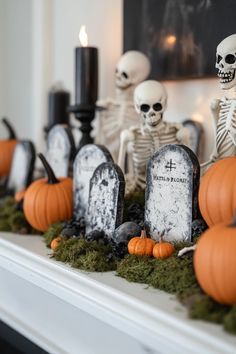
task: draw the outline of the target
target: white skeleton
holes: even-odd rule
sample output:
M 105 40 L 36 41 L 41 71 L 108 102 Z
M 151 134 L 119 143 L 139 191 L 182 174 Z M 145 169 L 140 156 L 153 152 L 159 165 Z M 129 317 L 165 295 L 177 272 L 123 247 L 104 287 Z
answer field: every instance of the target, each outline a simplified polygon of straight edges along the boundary
M 215 161 L 225 157 L 235 155 L 236 153 L 236 98 L 232 99 L 224 97 L 223 99 L 216 99 L 212 101 L 211 108 L 216 125 L 216 139 L 214 151 L 209 161 L 201 165 L 202 168 L 209 165 Z M 223 90 L 228 90 L 236 86 L 236 77 L 235 73 L 236 67 L 236 33 L 224 39 L 218 46 L 216 54 L 216 67 L 218 70 L 218 76 L 220 79 L 220 85 Z
M 150 63 L 148 58 L 143 53 L 136 51 L 129 51 L 122 55 L 117 65 L 115 74 L 116 82 L 116 95 L 115 99 L 107 98 L 106 100 L 98 102 L 98 106 L 101 106 L 104 110 L 100 111 L 98 119 L 99 123 L 99 130 L 97 136 L 97 142 L 106 146 L 110 151 L 113 157 L 114 161 L 117 161 L 119 150 L 120 136 L 121 130 L 128 128 L 133 125 L 137 125 L 137 115 L 134 108 L 133 101 L 133 92 L 136 85 L 146 79 L 150 72 Z
M 182 124 L 172 124 L 163 121 L 163 114 L 166 108 L 167 102 L 167 93 L 164 86 L 159 81 L 149 80 L 138 85 L 134 93 L 134 102 L 137 113 L 139 113 L 141 117 L 141 124 L 137 127 L 132 127 L 126 130 L 122 131 L 118 164 L 125 172 L 125 160 L 127 152 L 129 156 L 128 174 L 126 176 L 127 187 L 126 188 L 126 194 L 137 188 L 145 189 L 146 179 L 146 166 L 149 159 L 156 150 L 165 145 L 170 144 L 176 144 L 180 143 L 188 145 L 189 139 L 189 133 L 187 128 L 184 128 Z

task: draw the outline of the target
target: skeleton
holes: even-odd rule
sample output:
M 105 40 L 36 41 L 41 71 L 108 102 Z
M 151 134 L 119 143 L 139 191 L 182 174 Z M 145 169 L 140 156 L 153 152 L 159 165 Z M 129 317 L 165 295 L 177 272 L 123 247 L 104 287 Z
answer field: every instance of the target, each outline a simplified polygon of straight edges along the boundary
M 212 102 L 211 107 L 212 112 L 216 126 L 216 139 L 214 151 L 210 158 L 210 160 L 201 165 L 202 168 L 210 165 L 215 161 L 225 157 L 235 155 L 236 153 L 236 99 L 230 99 L 225 97 L 221 99 L 216 99 Z M 228 90 L 236 86 L 236 77 L 235 73 L 236 67 L 236 33 L 224 39 L 218 46 L 216 54 L 216 67 L 218 70 L 218 76 L 220 79 L 220 85 L 223 90 Z
M 137 115 L 134 108 L 133 101 L 133 94 L 134 88 L 148 76 L 150 71 L 150 64 L 148 58 L 140 52 L 136 51 L 129 51 L 122 55 L 117 65 L 115 74 L 116 82 L 116 95 L 115 99 L 107 98 L 106 100 L 98 102 L 98 105 L 104 109 L 99 112 L 98 120 L 100 125 L 97 137 L 97 142 L 106 146 L 110 151 L 115 161 L 117 161 L 119 149 L 119 142 L 121 130 L 137 124 Z
M 165 145 L 170 144 L 182 143 L 187 145 L 189 136 L 188 129 L 183 127 L 182 124 L 172 124 L 163 121 L 163 114 L 166 108 L 167 102 L 167 92 L 162 84 L 153 80 L 148 80 L 138 85 L 134 93 L 134 102 L 137 113 L 141 116 L 141 123 L 139 127 L 131 127 L 121 132 L 121 139 L 118 163 L 124 172 L 125 169 L 125 159 L 127 152 L 129 156 L 128 173 L 126 176 L 127 187 L 126 188 L 126 193 L 138 188 L 145 189 L 146 179 L 146 165 L 149 159 L 156 150 Z

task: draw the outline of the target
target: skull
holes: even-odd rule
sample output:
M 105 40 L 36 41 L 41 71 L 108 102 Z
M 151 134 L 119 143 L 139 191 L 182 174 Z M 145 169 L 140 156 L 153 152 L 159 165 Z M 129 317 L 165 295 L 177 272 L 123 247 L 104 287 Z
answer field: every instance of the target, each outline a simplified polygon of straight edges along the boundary
M 167 102 L 167 93 L 165 88 L 160 82 L 152 80 L 148 80 L 143 82 L 137 86 L 134 92 L 134 102 L 137 113 L 141 115 L 146 126 L 150 129 L 157 126 L 161 122 L 163 114 L 166 108 Z
M 150 72 L 150 64 L 149 60 L 146 55 L 138 51 L 128 51 L 122 55 L 117 65 L 116 70 L 116 86 L 121 89 L 125 89 L 133 85 L 136 85 L 146 79 Z
M 218 70 L 218 76 L 220 79 L 220 84 L 222 89 L 226 89 L 226 90 L 230 89 L 236 85 L 235 68 L 236 70 L 236 34 L 234 34 L 226 38 L 217 46 L 216 59 L 216 64 L 215 66 Z

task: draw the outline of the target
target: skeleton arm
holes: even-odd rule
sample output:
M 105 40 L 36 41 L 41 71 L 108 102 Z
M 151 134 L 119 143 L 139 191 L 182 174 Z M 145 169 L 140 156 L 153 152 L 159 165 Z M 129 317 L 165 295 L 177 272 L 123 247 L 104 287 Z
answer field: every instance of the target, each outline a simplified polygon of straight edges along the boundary
M 177 124 L 179 125 L 176 125 L 176 127 L 178 130 L 176 134 L 176 137 L 179 142 L 184 145 L 189 146 L 190 144 L 190 133 L 188 129 L 181 124 Z
M 217 124 L 219 118 L 220 106 L 220 101 L 222 100 L 218 99 L 213 99 L 211 103 L 210 108 L 212 113 L 213 119 L 215 126 L 216 128 Z
M 120 147 L 118 161 L 118 165 L 121 167 L 122 171 L 125 171 L 125 160 L 126 154 L 128 151 L 128 144 L 133 141 L 135 140 L 135 136 L 134 131 L 133 129 L 126 129 L 128 130 L 123 130 L 120 135 Z

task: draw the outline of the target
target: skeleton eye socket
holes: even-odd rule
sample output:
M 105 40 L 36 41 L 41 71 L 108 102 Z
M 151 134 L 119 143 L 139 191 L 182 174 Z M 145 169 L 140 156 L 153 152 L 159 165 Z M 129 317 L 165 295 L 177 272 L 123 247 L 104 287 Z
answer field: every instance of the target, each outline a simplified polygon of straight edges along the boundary
M 218 63 L 222 60 L 222 56 L 218 55 L 217 54 L 216 62 Z
M 228 54 L 225 58 L 225 62 L 228 64 L 234 64 L 236 60 L 236 57 L 232 54 Z
M 153 105 L 153 109 L 156 111 L 161 111 L 162 109 L 162 104 L 161 103 L 157 103 Z
M 128 74 L 126 72 L 122 72 L 121 76 L 122 75 L 125 79 L 128 79 Z
M 148 112 L 150 108 L 150 106 L 146 104 L 142 104 L 140 108 L 142 112 Z

